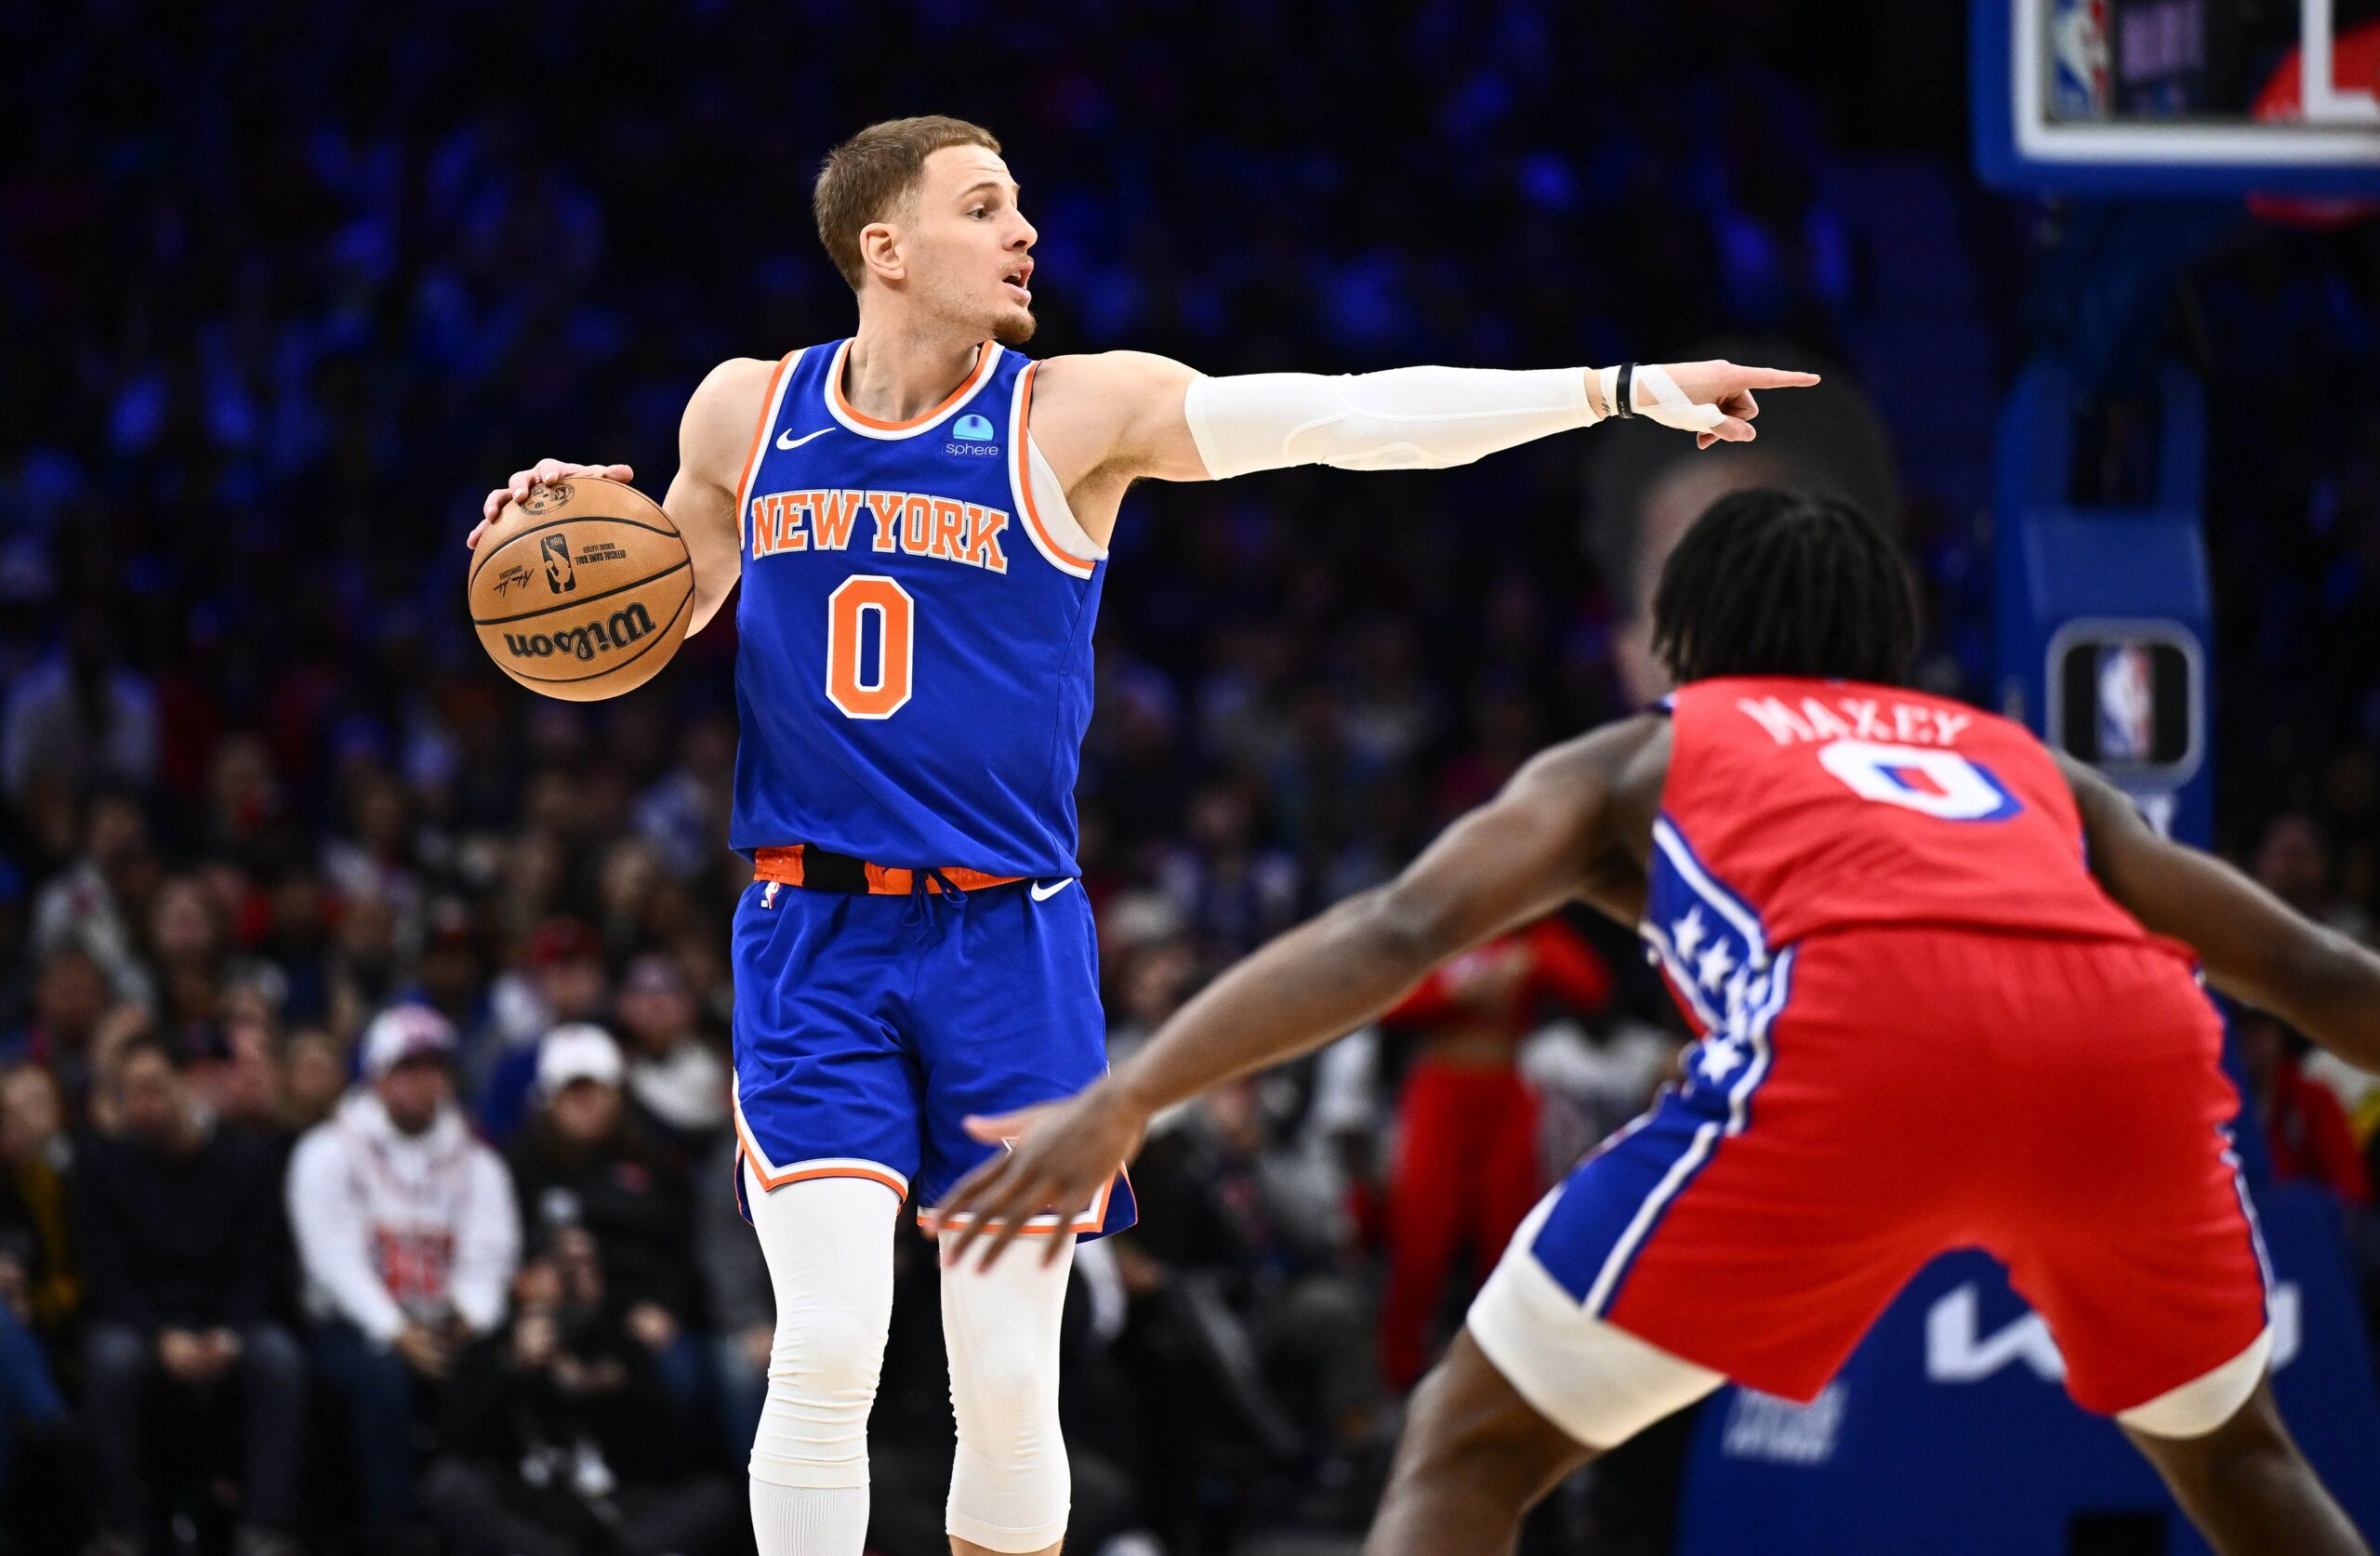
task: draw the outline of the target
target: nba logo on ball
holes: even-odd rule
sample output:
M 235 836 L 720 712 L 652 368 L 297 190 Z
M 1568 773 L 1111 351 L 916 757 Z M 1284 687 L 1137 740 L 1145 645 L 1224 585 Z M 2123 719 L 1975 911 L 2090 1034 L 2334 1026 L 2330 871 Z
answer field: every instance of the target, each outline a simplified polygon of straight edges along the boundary
M 2155 690 L 2150 649 L 2141 643 L 2132 642 L 2102 646 L 2098 668 L 2098 755 L 2102 760 L 2142 762 L 2151 760 L 2156 748 Z
M 575 587 L 575 567 L 569 553 L 569 544 L 566 534 L 557 534 L 542 537 L 541 547 L 550 591 L 556 594 L 574 591 Z

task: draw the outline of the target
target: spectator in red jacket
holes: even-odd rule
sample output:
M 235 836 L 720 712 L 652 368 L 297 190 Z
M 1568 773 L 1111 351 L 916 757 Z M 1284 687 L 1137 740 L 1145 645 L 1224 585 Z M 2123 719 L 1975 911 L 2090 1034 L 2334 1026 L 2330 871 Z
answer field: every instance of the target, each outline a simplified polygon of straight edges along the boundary
M 1603 1008 L 1612 995 L 1611 972 L 1577 931 L 1557 918 L 1549 918 L 1475 949 L 1437 969 L 1383 1019 L 1385 1025 L 1415 1031 L 1422 1048 L 1408 1073 L 1398 1105 L 1398 1134 L 1389 1185 L 1388 1285 L 1382 1313 L 1382 1368 L 1393 1387 L 1409 1388 L 1428 1362 L 1429 1332 L 1456 1258 L 1468 1243 L 1474 1276 L 1484 1276 L 1545 1186 L 1537 1153 L 1538 1098 L 1517 1070 L 1516 1051 L 1547 1004 L 1587 1013 Z
M 2280 1020 L 2261 1012 L 2251 1012 L 2239 1022 L 2238 1033 L 2250 1075 L 2276 1181 L 2307 1180 L 2323 1184 L 2350 1205 L 2362 1206 L 2371 1200 L 2370 1175 L 2345 1110 L 2331 1088 L 2306 1076 L 2300 1064 L 2301 1042 Z

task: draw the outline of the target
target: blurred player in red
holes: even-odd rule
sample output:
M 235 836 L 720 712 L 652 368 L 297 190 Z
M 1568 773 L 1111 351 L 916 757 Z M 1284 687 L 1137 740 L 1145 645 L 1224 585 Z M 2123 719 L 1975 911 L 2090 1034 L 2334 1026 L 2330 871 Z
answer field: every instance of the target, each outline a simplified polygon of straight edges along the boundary
M 2158 836 L 2118 791 L 2004 719 L 1898 685 L 1915 646 L 1914 607 L 1903 564 L 1875 523 L 1834 500 L 1753 490 L 1717 502 L 1672 553 L 1654 601 L 1654 643 L 1680 688 L 1666 705 L 1543 753 L 1398 877 L 1283 937 L 1215 982 L 1108 1079 L 1072 1101 L 980 1123 L 1018 1146 L 953 1191 L 998 1254 L 1026 1216 L 1071 1197 L 1138 1141 L 1153 1108 L 1317 1046 L 1389 1006 L 1435 964 L 1578 898 L 1640 930 L 1698 1031 L 1683 1083 L 1602 1146 L 1530 1214 L 1470 1312 L 1464 1332 L 1420 1391 L 1368 1549 L 1376 1554 L 1510 1551 L 1524 1510 L 1575 1467 L 1731 1379 L 1800 1400 L 1814 1397 L 1908 1278 L 1942 1251 L 1978 1246 L 2001 1259 L 2057 1340 L 2076 1403 L 2116 1420 L 2223 1556 L 2345 1556 L 2366 1549 L 2289 1438 L 2269 1391 L 2268 1270 L 2227 1128 L 2238 1101 L 2220 1067 L 2222 1027 L 2195 974 L 2280 1017 L 2354 1063 L 2380 1066 L 2380 956 L 2299 916 L 2227 864 Z
M 2372 1198 L 2369 1173 L 2348 1116 L 2332 1089 L 2304 1074 L 2286 1027 L 2261 1012 L 2239 1024 L 2238 1035 L 2276 1181 L 2304 1180 L 2320 1184 L 2349 1205 L 2363 1206 Z
M 1429 1328 L 1456 1258 L 1468 1246 L 1480 1279 L 1546 1187 L 1538 1152 L 1540 1099 L 1517 1068 L 1519 1048 L 1548 1004 L 1586 1014 L 1606 1004 L 1613 985 L 1609 970 L 1580 934 L 1555 916 L 1476 947 L 1436 969 L 1381 1020 L 1385 1026 L 1411 1031 L 1422 1047 L 1401 1088 L 1386 1227 L 1389 1275 L 1381 1318 L 1382 1363 L 1386 1380 L 1399 1391 L 1410 1388 L 1427 1365 Z

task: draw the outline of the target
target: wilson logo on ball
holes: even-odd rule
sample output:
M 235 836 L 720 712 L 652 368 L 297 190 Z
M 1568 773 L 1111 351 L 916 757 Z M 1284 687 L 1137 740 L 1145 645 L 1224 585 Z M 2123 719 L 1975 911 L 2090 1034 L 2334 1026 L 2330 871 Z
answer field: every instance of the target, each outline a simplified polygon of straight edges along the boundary
M 507 632 L 502 635 L 507 651 L 515 658 L 545 658 L 562 655 L 588 661 L 605 652 L 628 647 L 654 631 L 656 626 L 647 609 L 640 602 L 614 613 L 606 620 L 556 632 L 526 635 Z

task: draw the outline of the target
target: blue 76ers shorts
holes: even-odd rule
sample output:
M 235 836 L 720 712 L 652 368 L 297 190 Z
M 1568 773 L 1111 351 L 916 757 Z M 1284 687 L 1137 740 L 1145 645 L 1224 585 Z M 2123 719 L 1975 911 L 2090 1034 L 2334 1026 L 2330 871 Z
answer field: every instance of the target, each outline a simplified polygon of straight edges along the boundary
M 1093 916 L 1080 884 L 1020 881 L 956 894 L 862 895 L 754 881 L 737 903 L 732 935 L 735 1116 L 742 1152 L 764 1190 L 823 1176 L 872 1179 L 928 1207 L 999 1147 L 972 1141 L 963 1121 L 1067 1097 L 1101 1077 L 1106 1069 Z M 1085 1239 L 1111 1234 L 1133 1224 L 1136 1204 L 1120 1170 L 1067 1224 Z M 1055 1233 L 1059 1218 L 1048 1214 L 1027 1229 Z

